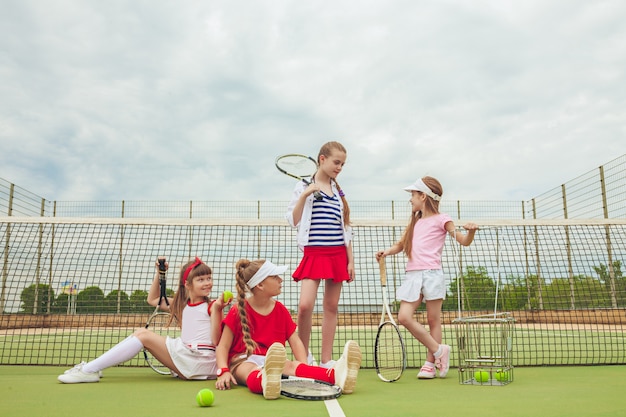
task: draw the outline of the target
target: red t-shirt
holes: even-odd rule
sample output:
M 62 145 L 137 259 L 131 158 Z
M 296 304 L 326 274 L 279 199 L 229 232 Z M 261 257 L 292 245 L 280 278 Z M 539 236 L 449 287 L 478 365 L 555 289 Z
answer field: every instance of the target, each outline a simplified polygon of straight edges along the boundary
M 277 342 L 285 345 L 286 342 L 295 331 L 296 326 L 289 312 L 283 304 L 277 301 L 273 309 L 269 314 L 265 316 L 258 313 L 245 300 L 245 308 L 252 338 L 256 342 L 257 347 L 253 353 L 259 355 L 266 355 L 267 350 L 273 343 Z M 229 353 L 229 362 L 232 357 L 245 354 L 246 348 L 243 336 L 238 308 L 234 305 L 229 312 L 223 321 L 223 325 L 228 326 L 233 333 L 234 337 Z

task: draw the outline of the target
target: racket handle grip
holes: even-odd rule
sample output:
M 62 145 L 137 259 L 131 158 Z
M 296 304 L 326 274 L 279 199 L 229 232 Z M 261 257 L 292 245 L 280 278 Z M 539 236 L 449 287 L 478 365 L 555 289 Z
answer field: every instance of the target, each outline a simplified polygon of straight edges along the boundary
M 323 197 L 319 191 L 315 191 L 314 194 L 314 198 L 318 201 L 322 200 L 323 198 Z M 305 184 L 309 185 L 312 183 L 306 179 L 303 178 L 302 180 Z
M 385 259 L 386 258 L 382 257 L 378 260 L 379 266 L 380 280 L 382 285 L 385 286 L 386 284 L 387 277 L 386 276 L 386 270 Z

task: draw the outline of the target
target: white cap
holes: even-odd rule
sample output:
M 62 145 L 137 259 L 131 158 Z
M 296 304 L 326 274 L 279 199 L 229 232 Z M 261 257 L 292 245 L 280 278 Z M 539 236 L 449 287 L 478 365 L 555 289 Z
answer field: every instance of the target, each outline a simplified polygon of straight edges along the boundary
M 437 201 L 441 201 L 441 196 L 435 193 L 423 182 L 421 178 L 418 178 L 415 183 L 403 189 L 408 192 L 414 191 L 418 191 L 423 193 L 427 195 Z
M 267 277 L 271 276 L 280 275 L 286 271 L 287 267 L 286 265 L 278 266 L 267 260 L 263 264 L 257 271 L 254 275 L 247 283 L 248 287 L 251 289 L 260 283 L 264 281 Z

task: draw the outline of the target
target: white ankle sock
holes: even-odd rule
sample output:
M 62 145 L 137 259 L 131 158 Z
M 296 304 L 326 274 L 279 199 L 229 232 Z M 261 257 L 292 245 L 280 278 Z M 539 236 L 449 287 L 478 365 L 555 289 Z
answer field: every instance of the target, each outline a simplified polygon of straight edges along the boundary
M 442 345 L 440 344 L 438 347 L 437 351 L 435 352 L 434 353 L 435 358 L 440 358 L 443 353 Z
M 133 358 L 143 349 L 143 345 L 137 337 L 131 335 L 97 358 L 84 365 L 82 369 L 85 372 L 97 372 L 104 369 L 124 362 Z

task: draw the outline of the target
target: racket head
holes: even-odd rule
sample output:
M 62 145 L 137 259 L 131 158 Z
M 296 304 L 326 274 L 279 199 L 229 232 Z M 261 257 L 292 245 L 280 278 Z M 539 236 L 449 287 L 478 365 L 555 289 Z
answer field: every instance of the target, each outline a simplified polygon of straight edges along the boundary
M 304 378 L 290 378 L 281 380 L 281 394 L 287 397 L 302 400 L 309 400 L 316 401 L 334 399 L 339 397 L 342 392 L 340 387 L 324 381 Z
M 390 321 L 386 321 L 379 326 L 376 338 L 374 355 L 376 372 L 379 378 L 386 382 L 393 382 L 398 380 L 402 375 L 406 367 L 406 349 L 398 327 Z
M 311 157 L 300 154 L 287 154 L 280 156 L 275 160 L 275 164 L 278 170 L 283 173 L 294 178 L 301 180 L 308 178 L 315 174 L 317 168 L 317 162 Z
M 161 336 L 168 336 L 172 338 L 180 337 L 180 328 L 176 319 L 173 319 L 169 326 L 168 325 L 171 315 L 167 312 L 159 312 L 151 315 L 145 327 L 147 329 Z M 143 351 L 144 357 L 149 366 L 156 372 L 163 375 L 170 375 L 170 370 L 151 354 L 148 350 L 144 349 Z

